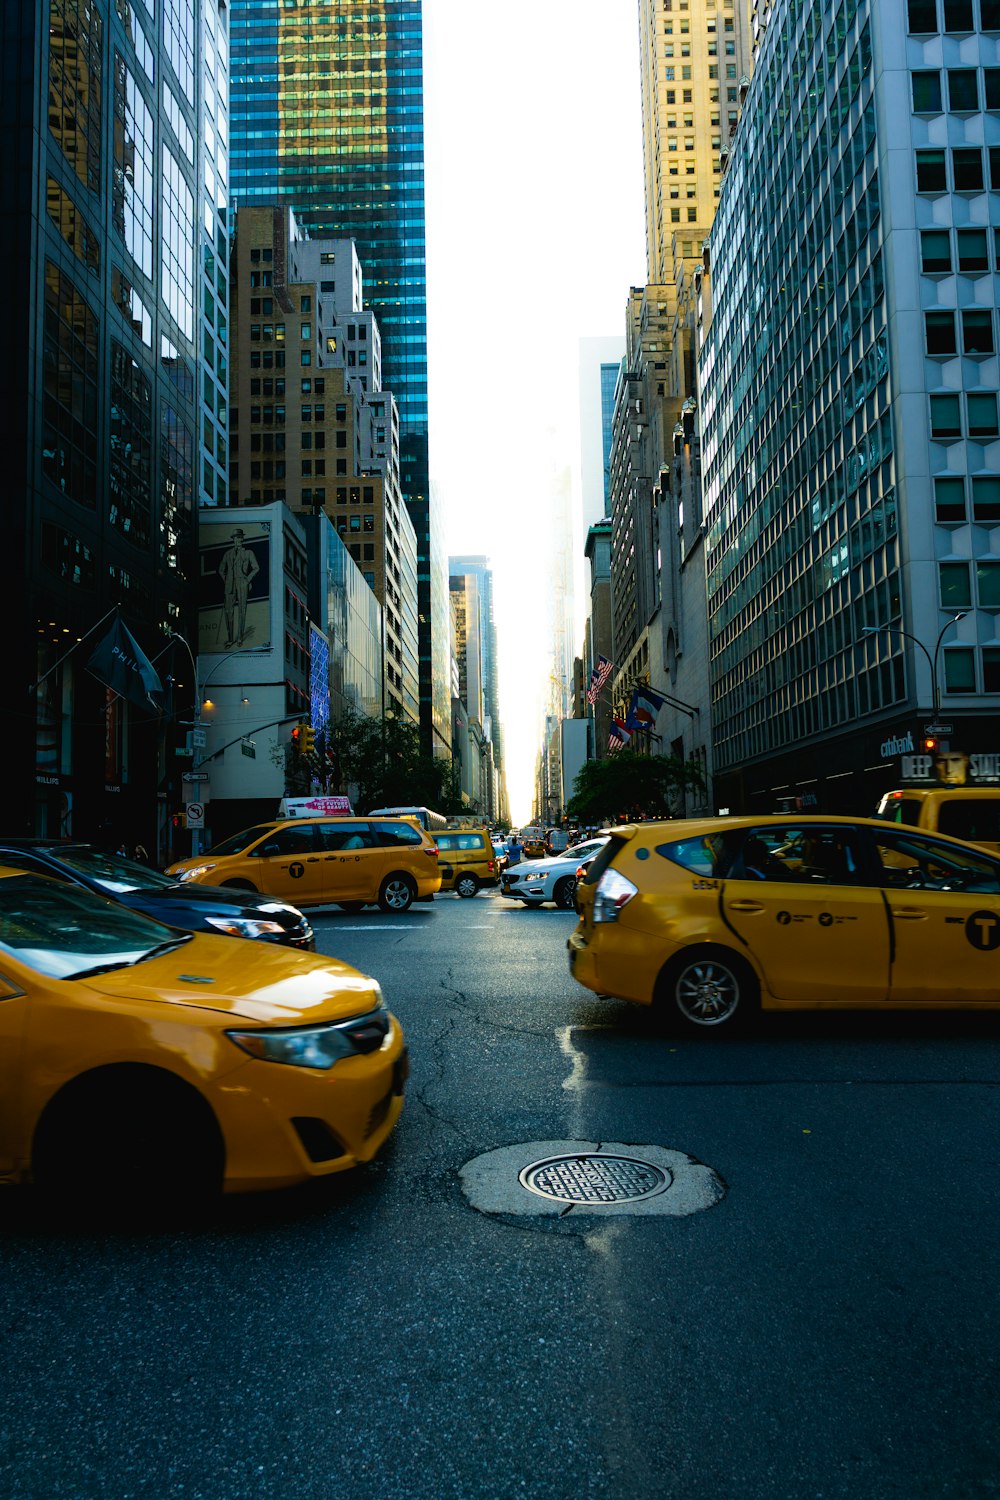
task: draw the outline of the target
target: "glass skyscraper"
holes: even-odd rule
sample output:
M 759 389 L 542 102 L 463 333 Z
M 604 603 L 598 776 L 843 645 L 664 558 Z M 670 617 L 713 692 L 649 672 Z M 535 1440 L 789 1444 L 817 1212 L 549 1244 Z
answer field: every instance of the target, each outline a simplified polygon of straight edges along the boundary
M 365 300 L 379 319 L 383 349 L 382 384 L 395 395 L 399 410 L 401 487 L 417 534 L 419 577 L 421 725 L 427 747 L 448 743 L 449 710 L 446 666 L 436 672 L 431 650 L 447 662 L 447 598 L 432 598 L 432 536 L 428 468 L 427 360 L 421 0 L 337 0 L 286 7 L 269 0 L 236 0 L 231 9 L 231 132 L 232 196 L 237 207 L 280 201 L 288 202 L 310 235 L 355 239 L 363 271 Z

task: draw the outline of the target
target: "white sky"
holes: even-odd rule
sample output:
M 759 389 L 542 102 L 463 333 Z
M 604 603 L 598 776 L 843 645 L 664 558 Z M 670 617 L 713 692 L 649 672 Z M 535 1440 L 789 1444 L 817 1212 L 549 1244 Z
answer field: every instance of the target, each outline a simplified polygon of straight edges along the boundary
M 552 520 L 553 474 L 570 467 L 579 509 L 579 340 L 624 333 L 628 289 L 645 281 L 637 0 L 507 0 L 498 6 L 477 0 L 423 0 L 431 485 L 444 510 L 448 552 L 485 554 L 492 563 L 508 788 L 514 825 L 528 821 L 552 647 L 547 585 L 555 546 L 573 546 L 582 559 L 582 519 L 571 537 L 556 536 Z

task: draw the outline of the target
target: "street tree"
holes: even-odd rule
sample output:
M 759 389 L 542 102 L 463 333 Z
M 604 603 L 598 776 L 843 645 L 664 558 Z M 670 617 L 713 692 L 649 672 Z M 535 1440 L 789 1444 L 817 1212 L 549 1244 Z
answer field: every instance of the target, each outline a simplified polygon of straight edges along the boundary
M 671 817 L 677 813 L 680 794 L 686 789 L 702 789 L 703 780 L 698 767 L 686 763 L 678 757 L 649 756 L 623 750 L 604 759 L 586 762 L 576 776 L 572 797 L 567 806 L 568 817 L 585 824 L 641 818 Z

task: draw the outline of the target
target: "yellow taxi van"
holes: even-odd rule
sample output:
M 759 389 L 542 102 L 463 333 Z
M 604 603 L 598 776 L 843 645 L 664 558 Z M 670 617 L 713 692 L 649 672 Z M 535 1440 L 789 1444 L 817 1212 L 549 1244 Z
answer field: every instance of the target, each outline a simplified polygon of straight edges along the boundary
M 209 853 L 177 862 L 165 872 L 180 880 L 253 891 L 293 900 L 298 908 L 334 904 L 351 913 L 375 903 L 385 912 L 405 912 L 414 901 L 428 901 L 442 888 L 437 844 L 417 823 L 399 818 L 333 816 L 310 819 L 297 818 L 256 825 L 218 843 Z
M 439 852 L 442 891 L 454 890 L 460 897 L 474 897 L 481 888 L 498 884 L 496 852 L 489 831 L 485 827 L 455 829 L 438 832 L 435 836 Z
M 654 1007 L 694 1033 L 735 1028 L 759 1011 L 842 1007 L 892 1009 L 932 1007 L 1000 1008 L 997 955 L 1000 945 L 1000 859 L 973 845 L 904 825 L 866 818 L 773 815 L 651 822 L 615 827 L 576 891 L 580 920 L 568 943 L 571 975 L 585 987 L 602 995 Z
M 879 804 L 876 816 L 886 821 L 913 826 L 932 833 L 937 832 L 976 844 L 995 854 L 1000 854 L 1000 786 L 984 787 L 938 785 L 933 787 L 912 786 L 885 793 Z

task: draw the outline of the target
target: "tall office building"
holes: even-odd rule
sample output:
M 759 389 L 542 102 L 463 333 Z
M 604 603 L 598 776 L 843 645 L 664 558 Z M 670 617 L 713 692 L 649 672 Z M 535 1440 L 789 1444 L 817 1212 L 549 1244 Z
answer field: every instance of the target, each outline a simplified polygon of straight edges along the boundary
M 163 722 L 152 705 L 124 701 L 86 670 L 114 607 L 165 679 L 174 678 L 176 707 L 191 710 L 194 686 L 185 651 L 168 646 L 169 631 L 193 638 L 197 503 L 218 500 L 226 468 L 226 243 L 225 238 L 227 45 L 224 14 L 213 0 L 99 4 L 92 0 L 15 0 L 1 9 L 5 72 L 0 130 L 0 263 L 6 299 L 4 434 L 6 583 L 0 614 L 12 728 L 7 758 L 13 786 L 35 788 L 35 798 L 20 797 L 7 822 L 16 830 L 140 839 L 153 855 L 162 850 L 170 811 L 180 800 L 179 762 L 167 750 Z
M 272 0 L 235 0 L 231 10 L 232 64 L 232 194 L 237 207 L 282 200 L 292 207 L 300 224 L 313 236 L 356 240 L 371 306 L 382 332 L 384 385 L 395 394 L 399 409 L 401 485 L 418 542 L 421 726 L 426 747 L 441 750 L 449 743 L 448 654 L 448 602 L 435 553 L 437 534 L 431 513 L 428 460 L 426 300 L 421 0 L 333 0 L 326 4 L 283 6 Z
M 712 318 L 702 360 L 706 543 L 717 800 L 737 810 L 771 812 L 782 804 L 866 812 L 899 778 L 934 780 L 936 767 L 920 743 L 936 720 L 963 776 L 996 779 L 1000 693 L 1000 379 L 996 277 L 1000 244 L 1000 5 L 990 0 L 844 0 L 827 11 L 776 0 L 765 29 L 711 240 Z
M 480 719 L 486 739 L 493 745 L 492 758 L 499 783 L 499 795 L 505 804 L 503 731 L 500 718 L 496 628 L 494 620 L 493 575 L 486 556 L 461 556 L 449 558 L 450 591 L 452 603 L 452 617 L 457 626 L 455 643 L 459 674 L 459 693 L 470 717 Z

